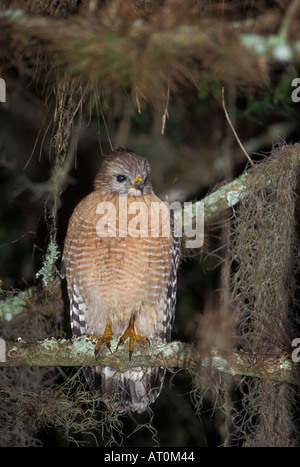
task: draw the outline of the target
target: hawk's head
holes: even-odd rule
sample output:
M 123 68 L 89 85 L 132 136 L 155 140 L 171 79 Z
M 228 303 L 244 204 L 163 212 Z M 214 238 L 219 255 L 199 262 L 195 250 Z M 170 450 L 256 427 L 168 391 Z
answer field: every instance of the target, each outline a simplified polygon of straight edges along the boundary
M 152 194 L 153 190 L 150 177 L 151 171 L 150 164 L 145 158 L 126 149 L 118 148 L 118 149 L 103 159 L 101 169 L 95 180 L 95 190 L 99 190 L 104 193 L 119 195 L 138 196 Z

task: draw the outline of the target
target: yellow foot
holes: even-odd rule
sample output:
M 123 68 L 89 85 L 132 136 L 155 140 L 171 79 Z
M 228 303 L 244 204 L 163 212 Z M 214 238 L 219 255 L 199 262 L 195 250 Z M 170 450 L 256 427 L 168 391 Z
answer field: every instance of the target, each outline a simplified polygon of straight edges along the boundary
M 94 338 L 98 340 L 98 341 L 95 347 L 95 357 L 96 357 L 98 353 L 101 346 L 105 343 L 110 351 L 111 351 L 111 341 L 113 336 L 111 327 L 112 325 L 111 320 L 108 320 L 108 322 L 104 333 L 102 337 L 99 337 L 94 335 L 90 335 L 91 338 Z
M 140 336 L 136 334 L 134 330 L 134 325 L 135 317 L 132 313 L 129 324 L 124 334 L 120 339 L 117 348 L 121 345 L 123 345 L 125 341 L 129 338 L 129 360 L 131 360 L 131 357 L 133 352 L 134 342 L 137 341 L 148 342 L 149 344 L 149 339 L 143 336 Z

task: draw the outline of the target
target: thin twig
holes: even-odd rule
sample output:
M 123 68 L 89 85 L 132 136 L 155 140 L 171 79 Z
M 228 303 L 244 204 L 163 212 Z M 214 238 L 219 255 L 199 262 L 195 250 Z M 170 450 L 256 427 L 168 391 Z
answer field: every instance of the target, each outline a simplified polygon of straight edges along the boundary
M 136 86 L 135 95 L 136 107 L 139 115 L 141 115 L 142 111 L 141 113 L 141 108 L 140 101 L 138 95 L 138 89 Z
M 254 165 L 254 164 L 252 160 L 246 151 L 241 142 L 232 124 L 226 109 L 225 103 L 224 92 L 224 87 L 222 87 L 222 106 L 227 120 L 233 132 L 236 139 L 242 150 L 253 167 Z
M 168 110 L 169 101 L 170 93 L 170 75 L 169 77 L 168 87 L 167 90 L 167 94 L 165 108 L 163 113 L 162 120 L 161 134 L 163 135 L 165 130 L 166 119 L 169 117 Z

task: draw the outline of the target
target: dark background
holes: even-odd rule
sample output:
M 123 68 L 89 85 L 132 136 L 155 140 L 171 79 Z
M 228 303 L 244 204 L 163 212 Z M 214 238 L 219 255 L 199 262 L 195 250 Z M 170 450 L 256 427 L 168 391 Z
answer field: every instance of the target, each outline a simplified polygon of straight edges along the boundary
M 161 135 L 163 100 L 160 109 L 143 100 L 141 115 L 124 90 L 124 100 L 118 109 L 112 91 L 105 105 L 98 104 L 90 110 L 89 100 L 84 104 L 76 154 L 66 185 L 61 193 L 58 220 L 57 241 L 61 252 L 69 219 L 77 203 L 92 190 L 93 181 L 101 161 L 101 153 L 107 154 L 111 151 L 110 143 L 126 147 L 148 158 L 152 167 L 152 181 L 156 193 L 166 199 L 184 201 L 200 200 L 225 181 L 230 181 L 242 173 L 249 165 L 229 126 L 222 108 L 221 90 L 224 85 L 228 112 L 239 138 L 254 161 L 259 161 L 268 156 L 273 146 L 284 142 L 299 142 L 300 105 L 291 101 L 292 79 L 298 76 L 299 64 L 296 60 L 284 61 L 261 55 L 266 70 L 264 75 L 252 68 L 253 78 L 250 84 L 246 73 L 238 77 L 235 68 L 242 68 L 241 58 L 233 47 L 228 49 L 227 68 L 221 67 L 213 50 L 209 68 L 204 59 L 194 60 L 194 69 L 201 69 L 198 83 L 184 82 L 171 90 L 164 134 Z M 55 156 L 53 149 L 55 95 L 53 82 L 37 78 L 33 71 L 33 58 L 27 51 L 16 60 L 15 50 L 22 48 L 13 32 L 9 31 L 16 43 L 6 43 L 0 74 L 7 82 L 7 102 L 0 104 L 0 275 L 2 291 L 25 290 L 39 282 L 35 275 L 42 265 L 49 240 L 49 219 L 47 205 Z M 181 371 L 174 374 L 169 373 L 163 392 L 153 406 L 154 419 L 150 422 L 155 428 L 161 446 L 216 446 L 224 442 L 224 417 L 209 392 L 198 415 L 195 410 L 192 392 L 192 378 L 187 372 Z M 221 228 L 232 213 L 225 213 L 225 217 L 207 227 L 204 249 L 194 258 L 183 257 L 178 277 L 178 300 L 173 338 L 189 342 L 196 342 L 199 317 L 208 307 L 218 307 L 221 287 L 220 274 L 225 242 Z M 237 21 L 255 20 L 255 26 L 264 37 L 279 34 L 280 27 L 290 2 L 186 2 L 197 6 L 198 21 L 209 18 L 209 33 L 217 33 L 213 28 L 223 21 L 227 25 Z M 154 433 L 150 427 L 145 426 L 126 439 L 139 423 L 149 423 L 149 414 L 123 419 L 124 444 L 129 446 L 152 445 Z M 38 12 L 40 2 L 31 2 L 32 10 L 48 17 L 65 19 L 80 13 L 83 2 L 49 2 Z M 37 436 L 46 445 L 72 445 L 77 443 L 67 440 L 52 427 L 41 427 Z M 300 9 L 290 19 L 290 39 L 298 41 Z M 100 436 L 76 434 L 75 438 L 88 445 L 103 444 Z M 176 2 L 153 2 L 152 6 L 157 14 L 163 6 L 171 12 L 176 10 Z M 63 330 L 66 336 L 71 336 L 66 302 Z M 134 13 L 143 5 L 150 2 L 131 2 Z M 3 8 L 16 7 L 16 2 L 3 2 Z M 98 2 L 98 15 L 108 2 Z M 232 397 L 238 403 L 239 394 L 233 388 Z M 116 439 L 122 438 L 115 432 Z M 111 435 L 105 435 L 106 442 Z M 197 23 L 197 15 L 192 20 Z

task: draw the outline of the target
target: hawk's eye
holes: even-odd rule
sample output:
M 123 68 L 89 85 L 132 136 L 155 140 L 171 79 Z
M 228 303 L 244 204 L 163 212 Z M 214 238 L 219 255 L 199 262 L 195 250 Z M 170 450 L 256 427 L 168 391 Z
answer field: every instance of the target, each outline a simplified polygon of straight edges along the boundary
M 123 182 L 128 178 L 124 175 L 118 175 L 116 178 L 118 182 L 122 183 Z

